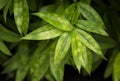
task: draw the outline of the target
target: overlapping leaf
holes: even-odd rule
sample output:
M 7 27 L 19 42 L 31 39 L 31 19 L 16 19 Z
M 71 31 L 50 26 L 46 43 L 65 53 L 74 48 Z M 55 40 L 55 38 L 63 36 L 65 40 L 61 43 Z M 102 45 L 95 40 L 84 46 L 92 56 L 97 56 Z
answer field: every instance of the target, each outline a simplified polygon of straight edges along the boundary
M 99 25 L 92 21 L 82 20 L 78 20 L 76 24 L 76 26 L 80 28 L 89 32 L 91 32 L 96 33 L 101 35 L 108 36 L 108 35 L 104 29 Z
M 81 40 L 78 35 L 77 31 L 73 31 L 72 34 L 72 43 L 71 41 L 72 49 L 72 55 L 76 66 L 79 72 L 80 72 L 81 67 L 82 65 L 81 61 L 82 57 L 82 52 L 81 48 L 82 50 L 82 45 Z
M 103 57 L 103 55 L 100 47 L 93 37 L 91 35 L 84 31 L 80 29 L 76 30 L 79 32 L 79 38 L 80 38 L 82 43 L 87 47 L 96 53 Z
M 79 4 L 82 15 L 87 19 L 96 23 L 102 27 L 105 28 L 104 24 L 102 20 L 102 19 L 94 9 L 87 4 L 85 3 L 80 2 Z
M 9 0 L 0 0 L 0 10 L 6 5 Z
M 45 26 L 39 28 L 33 31 L 29 34 L 23 37 L 22 39 L 33 40 L 40 40 L 51 39 L 59 36 L 63 34 L 63 31 L 60 30 L 53 27 L 54 26 L 49 25 L 45 25 Z
M 0 24 L 0 39 L 4 41 L 11 42 L 15 42 L 19 41 L 20 36 L 17 34 L 11 31 L 4 27 Z
M 66 55 L 68 50 L 69 50 L 71 41 L 71 34 L 67 33 L 64 33 L 59 39 L 56 47 L 54 60 L 56 65 L 56 63 L 60 63 Z
M 17 27 L 20 34 L 24 33 L 25 34 L 26 34 L 28 30 L 29 20 L 29 10 L 26 0 L 14 0 L 14 16 Z
M 66 19 L 62 16 L 54 13 L 46 12 L 38 12 L 33 14 L 41 18 L 50 24 L 59 29 L 65 31 L 72 31 L 73 27 L 67 19 Z

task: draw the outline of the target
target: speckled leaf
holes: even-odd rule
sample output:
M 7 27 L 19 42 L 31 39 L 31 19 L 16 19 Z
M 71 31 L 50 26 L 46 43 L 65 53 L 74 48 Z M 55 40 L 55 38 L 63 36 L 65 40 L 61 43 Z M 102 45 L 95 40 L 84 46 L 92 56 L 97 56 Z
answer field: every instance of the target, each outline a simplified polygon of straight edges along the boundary
M 75 8 L 75 4 L 72 4 L 66 8 L 63 14 L 63 16 L 67 19 L 69 20 L 67 21 L 71 21 L 72 17 L 74 13 Z
M 1 50 L 4 54 L 12 56 L 10 55 L 12 55 L 10 51 L 4 43 L 4 42 L 0 40 L 0 52 Z
M 68 50 L 69 50 L 71 41 L 71 34 L 69 33 L 64 33 L 59 39 L 56 47 L 55 52 L 54 60 L 55 64 L 60 63 L 66 55 Z
M 72 33 L 72 43 L 71 41 L 72 49 L 72 55 L 76 66 L 79 72 L 80 72 L 82 64 L 81 62 L 82 56 L 82 49 L 81 51 L 82 47 L 81 39 L 80 39 L 78 34 L 76 30 L 75 29 Z
M 64 71 L 64 67 L 65 61 L 62 60 L 62 61 L 56 64 L 54 62 L 55 50 L 54 52 L 55 46 L 55 44 L 52 48 L 51 46 L 50 59 L 50 70 L 52 74 L 56 81 L 63 81 Z
M 82 43 L 87 47 L 93 51 L 97 54 L 98 54 L 103 57 L 104 57 L 102 53 L 102 51 L 100 47 L 93 37 L 91 35 L 84 31 L 80 29 L 77 29 L 77 30 L 79 33 L 79 38 L 80 38 Z
M 38 12 L 33 14 L 41 18 L 50 24 L 59 29 L 65 31 L 72 31 L 73 27 L 67 19 L 66 19 L 62 16 L 58 14 L 47 12 Z
M 33 31 L 29 34 L 22 38 L 22 39 L 33 40 L 42 40 L 51 39 L 59 36 L 63 34 L 63 31 L 60 30 L 53 27 L 54 26 L 49 25 L 45 25 L 45 26 L 39 28 Z
M 0 24 L 0 39 L 4 41 L 11 42 L 15 42 L 19 41 L 20 36 L 17 34 L 7 29 Z
M 26 34 L 28 30 L 29 20 L 29 10 L 26 0 L 14 0 L 14 16 L 17 27 L 20 34 L 24 33 L 25 34 Z
M 119 52 L 116 57 L 114 62 L 113 69 L 113 77 L 114 81 L 120 81 L 120 52 Z
M 96 23 L 102 27 L 105 28 L 104 24 L 101 17 L 99 15 L 92 7 L 85 3 L 80 2 L 79 4 L 82 15 L 87 19 Z
M 9 0 L 0 0 L 0 10 L 6 5 Z
M 48 70 L 49 66 L 49 60 L 50 62 L 49 56 L 51 49 L 54 44 L 55 43 L 51 44 L 48 48 L 43 51 L 39 59 L 39 65 L 38 63 L 37 67 L 32 76 L 31 81 L 39 81 L 45 74 Z
M 78 20 L 76 24 L 76 26 L 84 30 L 95 33 L 106 36 L 108 36 L 108 35 L 104 29 L 99 25 L 92 21 L 82 20 Z

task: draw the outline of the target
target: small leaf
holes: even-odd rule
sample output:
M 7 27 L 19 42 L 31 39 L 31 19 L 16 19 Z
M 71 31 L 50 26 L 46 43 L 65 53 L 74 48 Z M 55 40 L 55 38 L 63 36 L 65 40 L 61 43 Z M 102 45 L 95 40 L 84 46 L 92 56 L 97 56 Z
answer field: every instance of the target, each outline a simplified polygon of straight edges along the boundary
M 84 20 L 78 20 L 76 24 L 76 26 L 80 28 L 89 32 L 91 32 L 96 33 L 101 35 L 108 36 L 108 35 L 105 30 L 101 27 L 99 27 L 101 26 L 92 21 Z
M 39 28 L 35 30 L 29 34 L 23 37 L 22 39 L 31 40 L 42 40 L 51 39 L 59 36 L 63 34 L 63 31 L 61 31 L 57 29 L 50 25 L 46 25 L 44 26 Z
M 77 31 L 74 30 L 72 33 L 72 43 L 71 41 L 72 49 L 72 55 L 76 66 L 79 72 L 80 72 L 82 64 L 81 62 L 82 54 L 82 49 L 81 51 L 82 47 L 82 44 L 78 34 Z
M 0 0 L 0 10 L 6 5 L 9 0 Z
M 0 24 L 0 39 L 4 41 L 11 42 L 15 42 L 19 41 L 20 37 L 19 35 L 7 29 Z
M 80 29 L 77 29 L 77 30 L 79 34 L 79 38 L 80 38 L 82 43 L 87 47 L 93 51 L 97 54 L 98 54 L 103 57 L 104 57 L 102 53 L 102 51 L 100 47 L 93 37 L 91 35 L 84 31 Z
M 4 42 L 0 40 L 0 52 L 1 50 L 4 54 L 12 56 L 10 55 L 12 55 L 10 51 L 4 43 Z
M 104 24 L 101 17 L 99 15 L 94 9 L 87 4 L 85 3 L 80 2 L 79 4 L 82 15 L 87 19 L 94 22 L 104 28 L 105 28 Z
M 26 0 L 14 0 L 14 16 L 17 27 L 20 34 L 24 33 L 25 34 L 26 34 L 28 30 L 29 20 L 29 10 Z
M 113 69 L 113 77 L 114 81 L 120 81 L 120 52 L 119 52 L 116 57 L 114 62 Z
M 41 18 L 50 24 L 59 29 L 65 31 L 72 31 L 73 27 L 67 19 L 66 19 L 62 16 L 54 13 L 46 12 L 38 12 L 33 14 Z
M 55 51 L 55 55 L 54 60 L 55 64 L 60 63 L 66 55 L 68 50 L 69 50 L 71 41 L 71 35 L 69 33 L 65 33 L 59 38 Z

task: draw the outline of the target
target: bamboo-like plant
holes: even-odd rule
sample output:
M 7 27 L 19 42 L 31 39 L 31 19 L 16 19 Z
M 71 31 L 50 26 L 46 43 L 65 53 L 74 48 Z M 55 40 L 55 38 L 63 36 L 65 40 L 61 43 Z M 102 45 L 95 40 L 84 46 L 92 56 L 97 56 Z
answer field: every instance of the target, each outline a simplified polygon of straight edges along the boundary
M 120 49 L 118 43 L 120 42 L 120 38 L 119 27 L 116 27 L 116 29 L 109 28 L 108 26 L 110 22 L 108 18 L 112 18 L 113 16 L 108 17 L 109 11 L 105 13 L 103 11 L 104 17 L 101 18 L 100 16 L 94 8 L 90 6 L 92 0 L 72 0 L 74 1 L 68 0 L 0 0 L 0 42 L 0 63 L 4 68 L 1 74 L 8 74 L 7 77 L 10 78 L 15 76 L 15 81 L 22 81 L 26 78 L 29 81 L 37 81 L 42 80 L 43 77 L 51 81 L 63 81 L 64 72 L 64 68 L 65 64 L 71 65 L 75 68 L 81 73 L 81 71 L 90 75 L 100 64 L 104 60 L 109 60 L 108 66 L 104 75 L 106 78 L 110 76 L 113 70 L 113 81 L 120 81 Z M 110 48 L 114 51 L 110 55 L 110 60 L 106 58 L 107 56 L 107 52 Z M 114 30 L 117 37 L 115 38 L 112 30 Z M 114 23 L 116 22 L 113 19 L 112 21 Z M 110 0 L 112 4 L 113 0 Z M 97 5 L 100 1 L 98 0 Z M 99 10 L 100 9 L 96 7 Z M 114 24 L 111 25 L 113 25 L 114 28 Z

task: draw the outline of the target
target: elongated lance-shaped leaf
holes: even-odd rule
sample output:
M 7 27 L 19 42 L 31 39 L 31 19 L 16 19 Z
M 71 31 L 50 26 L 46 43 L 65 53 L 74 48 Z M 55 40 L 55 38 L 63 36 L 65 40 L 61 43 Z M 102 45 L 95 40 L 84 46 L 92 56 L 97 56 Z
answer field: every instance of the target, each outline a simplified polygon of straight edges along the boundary
M 32 76 L 31 81 L 39 81 L 45 74 L 48 70 L 49 66 L 49 60 L 50 62 L 49 55 L 52 47 L 55 46 L 56 43 L 53 42 L 48 48 L 43 51 L 39 59 L 39 65 L 38 63 L 37 67 Z
M 75 8 L 74 12 L 72 16 L 71 23 L 73 26 L 78 20 L 80 16 L 80 8 L 77 2 L 76 6 L 76 10 Z
M 66 55 L 68 50 L 69 50 L 71 41 L 71 34 L 69 33 L 65 33 L 61 36 L 60 37 L 57 44 L 55 51 L 55 53 L 54 60 L 55 64 L 60 63 Z
M 14 16 L 17 27 L 18 30 L 21 35 L 22 33 L 26 34 L 28 30 L 29 20 L 29 9 L 27 3 L 27 1 L 25 0 L 14 0 Z
M 11 7 L 12 0 L 8 0 L 8 1 L 4 9 L 3 10 L 3 17 L 6 23 L 7 13 L 8 12 L 10 5 Z
M 113 77 L 114 81 L 120 81 L 120 52 L 119 52 L 116 57 L 114 62 L 113 71 Z
M 31 40 L 42 40 L 51 39 L 59 36 L 63 34 L 63 31 L 60 30 L 53 27 L 54 26 L 49 25 L 45 25 L 45 26 L 39 28 L 35 30 L 29 34 L 23 37 L 22 39 Z
M 6 5 L 9 0 L 0 0 L 0 10 Z
M 12 55 L 10 51 L 4 43 L 4 42 L 0 40 L 0 52 L 1 50 L 4 54 L 12 56 L 10 55 Z
M 79 4 L 82 15 L 87 19 L 91 21 L 95 22 L 102 27 L 105 28 L 104 24 L 101 17 L 99 15 L 94 9 L 87 4 L 85 3 L 80 2 Z
M 47 12 L 38 12 L 33 14 L 41 18 L 50 24 L 59 29 L 65 31 L 72 31 L 73 27 L 67 19 L 66 19 L 62 16 L 58 14 Z
M 79 34 L 79 38 L 80 38 L 82 43 L 87 47 L 93 51 L 97 54 L 98 54 L 103 57 L 105 56 L 102 54 L 102 51 L 100 47 L 93 37 L 91 35 L 84 31 L 80 29 L 77 29 L 77 30 Z
M 88 49 L 83 45 L 83 55 L 82 53 L 83 57 L 83 66 L 89 75 L 91 73 L 92 65 L 92 55 L 90 50 Z
M 76 24 L 75 25 L 80 28 L 87 31 L 95 33 L 106 36 L 108 36 L 108 35 L 105 30 L 101 27 L 99 27 L 101 26 L 92 21 L 86 20 L 78 20 Z
M 71 21 L 73 15 L 75 10 L 75 4 L 74 3 L 72 4 L 66 8 L 63 14 L 63 16 L 67 19 L 69 20 L 67 21 Z
M 107 67 L 104 73 L 104 78 L 106 78 L 110 77 L 113 71 L 114 62 L 116 57 L 119 52 L 119 49 L 114 49 L 111 56 L 110 57 Z
M 76 66 L 79 72 L 80 72 L 82 64 L 81 62 L 82 54 L 82 44 L 78 34 L 76 30 L 75 29 L 72 33 L 72 40 L 71 44 L 72 48 L 72 55 Z
M 63 14 L 63 13 L 65 9 L 65 7 L 63 2 L 61 2 L 58 6 L 58 7 L 55 12 L 58 14 L 61 14 L 59 15 Z
M 50 56 L 50 69 L 51 73 L 55 79 L 57 81 L 63 81 L 64 71 L 64 66 L 65 62 L 64 59 L 60 62 L 56 64 L 54 62 L 55 50 L 54 52 L 55 48 L 55 45 L 51 47 Z
M 11 42 L 15 42 L 19 41 L 20 37 L 19 35 L 9 30 L 2 25 L 0 23 L 0 39 L 4 41 Z

